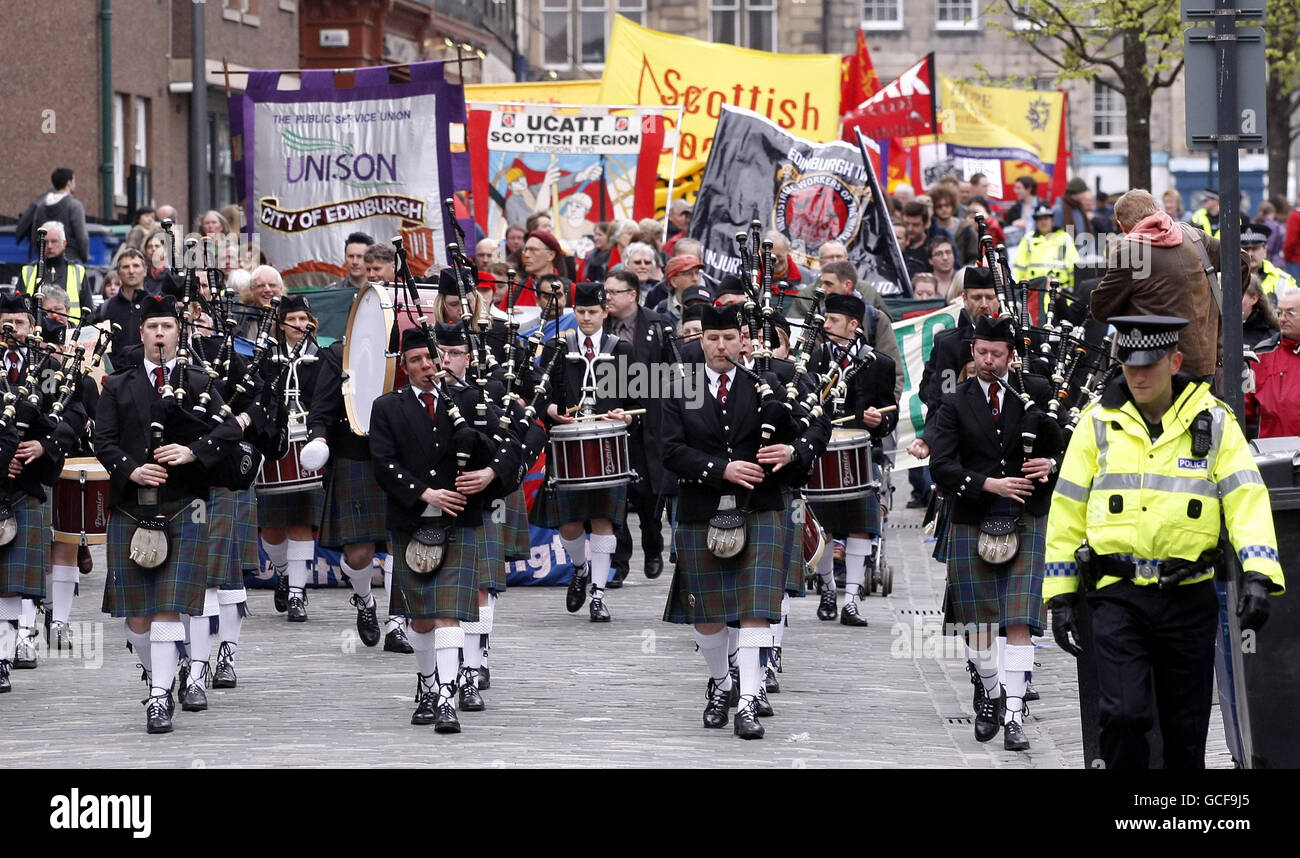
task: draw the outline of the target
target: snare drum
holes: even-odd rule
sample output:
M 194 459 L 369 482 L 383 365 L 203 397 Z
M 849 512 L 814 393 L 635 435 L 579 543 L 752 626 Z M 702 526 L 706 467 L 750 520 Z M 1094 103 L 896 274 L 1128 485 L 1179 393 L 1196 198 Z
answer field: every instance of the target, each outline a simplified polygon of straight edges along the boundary
M 631 482 L 632 472 L 629 451 L 627 426 L 624 422 L 600 419 L 555 425 L 551 430 L 550 438 L 551 471 L 555 486 L 561 490 L 574 490 L 623 485 Z
M 291 423 L 289 429 L 289 447 L 285 456 L 276 461 L 264 460 L 255 485 L 256 495 L 273 495 L 294 493 L 322 488 L 323 478 L 320 472 L 307 470 L 300 462 L 301 449 L 309 442 L 307 427 L 301 423 Z
M 54 541 L 79 545 L 106 544 L 108 523 L 109 475 L 105 468 L 93 457 L 67 458 L 53 493 L 53 521 Z
M 835 428 L 826 452 L 815 465 L 803 494 L 810 500 L 818 502 L 864 498 L 869 492 L 880 488 L 879 466 L 873 461 L 870 432 L 861 429 Z

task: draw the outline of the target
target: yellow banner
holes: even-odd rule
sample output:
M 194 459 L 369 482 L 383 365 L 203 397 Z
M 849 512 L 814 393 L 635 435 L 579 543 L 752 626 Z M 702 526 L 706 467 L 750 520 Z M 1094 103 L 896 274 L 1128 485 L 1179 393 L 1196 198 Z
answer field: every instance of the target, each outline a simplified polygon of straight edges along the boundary
M 520 83 L 468 85 L 464 87 L 466 100 L 478 102 L 512 102 L 581 105 L 593 105 L 602 103 L 599 98 L 601 80 L 578 80 L 574 81 L 552 81 Z
M 740 48 L 649 30 L 619 15 L 614 22 L 600 90 L 601 104 L 681 105 L 683 112 L 676 172 L 678 176 L 699 168 L 706 160 L 723 103 L 733 104 L 762 114 L 796 136 L 815 141 L 836 140 L 838 130 L 841 62 L 839 55 L 786 55 Z M 665 154 L 660 164 L 660 176 L 669 175 L 671 158 Z M 671 125 L 675 119 L 671 113 L 664 116 Z
M 938 112 L 941 142 L 948 144 L 948 154 L 960 157 L 1024 160 L 1039 167 L 1056 162 L 1065 95 L 1054 91 L 1021 90 L 969 85 L 940 75 L 940 104 Z

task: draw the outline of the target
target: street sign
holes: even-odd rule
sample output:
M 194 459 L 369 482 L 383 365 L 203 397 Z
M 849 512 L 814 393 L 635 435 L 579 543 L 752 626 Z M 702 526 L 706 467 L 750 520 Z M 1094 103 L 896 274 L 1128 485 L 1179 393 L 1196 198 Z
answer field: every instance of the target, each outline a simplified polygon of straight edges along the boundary
M 1216 0 L 1181 0 L 1181 12 L 1183 21 L 1189 21 L 1214 20 L 1216 9 Z M 1266 11 L 1266 5 L 1265 0 L 1235 0 L 1236 14 L 1240 18 L 1264 19 Z M 1281 2 L 1288 2 L 1291 0 L 1281 0 Z
M 1219 73 L 1214 29 L 1194 28 L 1185 32 L 1185 67 L 1187 147 L 1192 151 L 1215 150 L 1218 135 L 1238 135 L 1238 149 L 1256 149 L 1265 148 L 1266 109 L 1265 31 L 1257 27 L 1238 27 L 1236 31 L 1236 66 L 1233 76 L 1236 94 L 1236 122 L 1233 128 L 1219 129 L 1217 118 L 1217 82 Z

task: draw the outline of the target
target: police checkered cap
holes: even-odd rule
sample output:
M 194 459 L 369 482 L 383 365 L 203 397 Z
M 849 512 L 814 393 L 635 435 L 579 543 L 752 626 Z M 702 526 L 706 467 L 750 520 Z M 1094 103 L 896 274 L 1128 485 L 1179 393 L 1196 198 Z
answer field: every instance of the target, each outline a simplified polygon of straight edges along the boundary
M 1247 247 L 1257 247 L 1265 245 L 1271 233 L 1271 229 L 1266 224 L 1250 224 L 1242 228 L 1240 235 L 1240 246 L 1244 248 Z
M 1138 316 L 1112 317 L 1109 321 L 1116 329 L 1117 355 L 1124 364 L 1132 366 L 1148 365 L 1155 362 L 1178 343 L 1180 331 L 1188 324 L 1187 320 L 1179 317 L 1146 315 Z

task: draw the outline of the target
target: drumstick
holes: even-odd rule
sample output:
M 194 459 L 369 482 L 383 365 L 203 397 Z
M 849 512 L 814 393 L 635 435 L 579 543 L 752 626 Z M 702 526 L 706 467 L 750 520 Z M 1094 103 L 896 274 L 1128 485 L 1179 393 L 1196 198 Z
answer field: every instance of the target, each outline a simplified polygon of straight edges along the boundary
M 848 422 L 852 420 L 857 419 L 857 415 L 847 415 L 830 421 L 832 425 L 837 425 Z M 883 413 L 897 409 L 897 405 L 891 405 L 876 409 L 879 413 Z
M 574 418 L 575 422 L 580 421 L 600 419 L 607 417 L 609 413 L 601 413 L 582 416 Z M 628 410 L 623 412 L 623 416 L 635 416 L 647 413 L 645 408 Z

